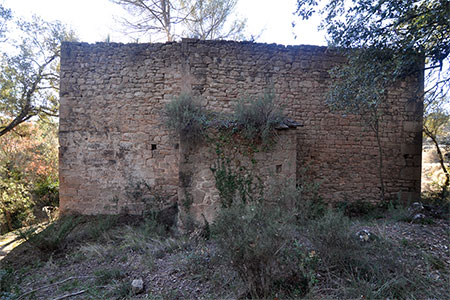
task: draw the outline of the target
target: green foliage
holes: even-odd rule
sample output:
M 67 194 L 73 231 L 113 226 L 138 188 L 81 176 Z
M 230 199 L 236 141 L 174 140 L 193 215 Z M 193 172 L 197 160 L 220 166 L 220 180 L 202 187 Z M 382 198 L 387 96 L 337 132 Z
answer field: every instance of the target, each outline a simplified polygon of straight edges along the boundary
M 198 139 L 206 136 L 208 128 L 220 131 L 218 141 L 216 135 L 208 137 L 217 142 L 223 142 L 224 137 L 228 137 L 228 142 L 233 142 L 231 135 L 237 133 L 246 139 L 254 149 L 257 144 L 261 143 L 265 146 L 272 144 L 275 133 L 274 128 L 285 119 L 284 115 L 275 103 L 275 93 L 270 90 L 256 98 L 248 98 L 239 100 L 234 107 L 234 111 L 232 115 L 220 115 L 216 113 L 208 111 L 201 106 L 200 99 L 188 94 L 183 94 L 175 98 L 165 106 L 165 113 L 167 120 L 166 125 L 175 131 L 187 140 L 192 139 Z
M 284 116 L 274 103 L 274 93 L 270 91 L 255 99 L 249 98 L 245 100 L 241 100 L 236 104 L 233 115 L 214 124 L 219 128 L 210 139 L 210 143 L 214 145 L 217 159 L 214 165 L 211 169 L 214 175 L 216 187 L 219 192 L 221 202 L 223 207 L 230 207 L 235 200 L 239 199 L 241 203 L 251 202 L 260 200 L 263 196 L 263 184 L 260 178 L 253 172 L 257 168 L 256 161 L 253 156 L 257 151 L 264 151 L 274 142 L 275 132 L 274 127 L 284 120 Z M 237 156 L 242 156 L 248 159 L 250 165 L 246 166 L 236 159 Z
M 59 201 L 57 167 L 58 156 L 57 147 L 57 127 L 53 124 L 38 122 L 34 123 L 25 123 L 16 127 L 14 132 L 1 137 L 0 150 L 0 221 L 3 233 L 30 224 L 34 221 L 33 209 L 41 210 L 45 206 L 57 206 Z
M 202 107 L 198 99 L 191 95 L 187 94 L 182 94 L 167 104 L 165 108 L 165 113 L 167 117 L 167 126 L 175 131 L 183 138 L 187 141 L 195 141 L 204 137 L 205 131 L 207 127 L 207 113 Z
M 350 220 L 338 211 L 329 211 L 323 217 L 316 220 L 308 226 L 308 237 L 317 251 L 320 261 L 319 269 L 327 270 L 329 277 L 341 278 L 336 282 L 338 291 L 337 298 L 349 298 L 362 297 L 371 299 L 388 298 L 415 298 L 419 295 L 425 295 L 427 291 L 427 279 L 421 275 L 416 273 L 412 274 L 411 271 L 421 262 L 403 259 L 405 254 L 400 249 L 383 238 L 379 237 L 369 242 L 362 242 L 357 238 Z
M 448 215 L 450 212 L 450 195 L 446 194 L 444 198 L 441 193 L 431 192 L 423 192 L 421 196 L 421 201 L 425 204 L 431 205 L 437 207 L 442 211 L 444 215 Z
M 97 240 L 102 237 L 105 233 L 118 226 L 119 222 L 119 217 L 116 215 L 107 215 L 91 219 L 86 219 L 84 223 L 86 230 L 80 232 L 80 236 L 76 239 L 81 240 Z M 83 218 L 80 221 L 80 223 L 84 221 Z
M 319 198 L 315 198 L 318 185 L 306 183 L 293 184 L 286 182 L 272 182 L 261 202 L 241 203 L 234 202 L 228 207 L 222 208 L 212 226 L 212 237 L 217 243 L 220 254 L 236 272 L 245 285 L 248 293 L 247 297 L 255 298 L 270 297 L 301 297 L 308 293 L 314 294 L 315 289 L 326 288 L 336 291 L 336 298 L 353 298 L 362 296 L 368 298 L 403 298 L 427 295 L 427 278 L 411 271 L 417 267 L 420 261 L 404 259 L 404 253 L 393 244 L 382 237 L 377 236 L 368 242 L 362 242 L 357 236 L 357 225 L 339 211 L 330 210 L 326 211 Z M 365 203 L 354 204 L 351 211 L 357 213 L 366 212 L 373 207 Z M 436 260 L 430 259 L 430 265 Z
M 0 183 L 0 210 L 2 214 L 0 217 L 2 228 L 1 232 L 7 232 L 14 229 L 20 228 L 24 224 L 30 223 L 33 219 L 31 212 L 33 204 L 28 189 L 23 183 L 9 179 L 3 179 Z
M 131 295 L 131 286 L 128 282 L 124 281 L 123 281 L 114 287 L 114 289 L 106 296 L 112 297 L 116 299 L 127 299 L 125 298 Z
M 212 169 L 214 176 L 216 188 L 218 189 L 221 203 L 223 208 L 230 207 L 237 199 L 241 203 L 245 204 L 249 202 L 257 201 L 263 196 L 261 180 L 257 176 L 253 175 L 251 171 L 242 166 L 238 168 L 232 167 L 230 159 L 219 153 L 217 160 L 213 168 Z
M 236 127 L 230 127 L 233 129 L 228 128 L 220 130 L 211 140 L 211 144 L 215 144 L 215 153 L 217 157 L 215 164 L 211 168 L 214 176 L 216 188 L 218 189 L 222 207 L 230 207 L 237 199 L 241 203 L 253 202 L 261 200 L 263 193 L 263 184 L 261 178 L 255 174 L 256 162 L 253 158 L 254 153 L 258 152 L 260 147 L 254 139 L 243 139 L 233 130 L 237 130 Z M 242 156 L 249 160 L 249 165 L 245 166 L 236 157 Z
M 38 207 L 49 206 L 55 207 L 59 207 L 59 181 L 53 181 L 51 177 L 45 177 L 42 181 L 38 181 L 35 185 L 32 193 L 37 197 Z
M 276 105 L 274 101 L 275 99 L 275 95 L 273 91 L 267 91 L 264 95 L 260 96 L 255 99 L 249 98 L 239 100 L 234 109 L 234 114 L 233 118 L 237 128 L 244 137 L 249 140 L 261 140 L 263 145 L 268 145 L 272 143 L 275 132 L 274 127 L 284 120 L 284 116 L 280 109 Z
M 448 73 L 442 68 L 448 68 L 445 64 L 450 53 L 450 17 L 448 13 L 450 6 L 448 1 L 433 0 L 427 1 L 416 1 L 404 0 L 400 1 L 368 0 L 359 0 L 348 3 L 338 0 L 329 0 L 319 12 L 323 18 L 321 28 L 326 30 L 331 39 L 331 44 L 336 47 L 386 50 L 390 51 L 396 63 L 392 65 L 392 69 L 385 73 L 376 74 L 371 67 L 367 70 L 360 68 L 362 77 L 370 76 L 372 78 L 383 77 L 400 78 L 410 74 L 411 67 L 416 59 L 415 53 L 419 53 L 426 58 L 430 68 L 441 72 L 444 77 L 440 77 L 433 88 L 435 91 L 448 85 Z M 318 1 L 312 0 L 297 0 L 297 13 L 305 19 L 311 17 L 318 5 Z M 415 71 L 424 68 L 419 66 L 411 70 Z M 358 90 L 364 90 L 365 86 L 361 86 Z
M 192 143 L 207 136 L 208 144 L 215 145 L 217 158 L 215 165 L 211 168 L 214 174 L 216 186 L 219 192 L 223 207 L 230 207 L 233 201 L 238 198 L 244 203 L 257 200 L 262 197 L 262 184 L 260 179 L 252 173 L 256 163 L 252 156 L 255 152 L 260 151 L 260 143 L 263 150 L 271 144 L 275 135 L 275 126 L 285 119 L 281 112 L 274 104 L 274 92 L 268 92 L 256 99 L 248 99 L 239 101 L 235 107 L 235 113 L 231 116 L 219 115 L 208 112 L 200 106 L 199 100 L 190 95 L 182 95 L 166 105 L 165 113 L 167 117 L 167 125 L 178 133 L 188 142 Z M 231 159 L 237 155 L 243 155 L 249 158 L 251 166 L 244 166 Z M 188 208 L 190 204 L 189 195 L 183 205 Z M 207 135 L 208 128 L 212 130 L 211 134 Z
M 144 209 L 143 213 L 144 221 L 144 226 L 147 233 L 152 236 L 166 236 L 175 224 L 178 210 L 177 204 L 172 204 L 171 206 L 167 206 L 166 199 L 160 195 L 156 190 L 155 192 L 148 183 L 142 180 L 137 180 L 136 183 L 130 183 L 126 188 L 126 195 L 134 202 L 140 202 L 144 204 Z
M 386 97 L 387 87 L 392 86 L 394 80 L 388 74 L 395 66 L 396 62 L 390 51 L 372 48 L 370 49 L 364 49 L 352 50 L 348 55 L 348 63 L 344 65 L 336 67 L 332 70 L 331 75 L 333 80 L 327 100 L 331 108 L 337 110 L 352 114 L 363 116 L 366 123 L 373 129 L 376 121 L 382 118 L 384 110 L 387 109 Z M 366 73 L 362 74 L 361 69 Z
M 303 294 L 309 289 L 311 261 L 306 260 L 308 256 L 295 240 L 291 223 L 292 219 L 282 210 L 275 208 L 269 208 L 260 204 L 253 204 L 249 205 L 234 205 L 228 208 L 223 208 L 219 213 L 212 227 L 212 231 L 222 255 L 233 268 L 245 284 L 249 298 L 265 298 L 273 295 L 281 288 L 289 293 L 299 288 Z
M 110 284 L 112 280 L 114 280 L 121 279 L 125 277 L 125 274 L 119 269 L 114 268 L 110 269 L 100 269 L 95 271 L 94 274 L 96 277 L 96 283 L 101 285 Z
M 361 217 L 366 216 L 371 214 L 375 211 L 381 207 L 379 205 L 368 202 L 358 199 L 357 201 L 353 202 L 349 202 L 345 201 L 337 203 L 335 207 L 343 212 L 345 216 L 350 217 Z
M 68 242 L 67 237 L 81 221 L 81 217 L 72 216 L 64 217 L 46 227 L 38 226 L 34 226 L 29 228 L 25 230 L 20 231 L 20 236 L 36 248 L 40 250 L 43 255 L 49 255 L 57 251 L 61 251 L 66 247 Z
M 327 98 L 327 102 L 331 109 L 346 113 L 357 115 L 361 117 L 364 126 L 368 126 L 375 135 L 378 148 L 378 174 L 380 182 L 381 194 L 381 200 L 385 202 L 385 189 L 383 171 L 383 164 L 384 160 L 381 139 L 381 128 L 387 111 L 391 109 L 386 97 L 388 91 L 385 89 L 395 82 L 395 78 L 388 75 L 397 62 L 392 56 L 390 51 L 373 48 L 369 49 L 356 49 L 349 52 L 347 64 L 336 67 L 331 71 L 331 75 L 333 82 L 330 88 Z
M 220 159 L 220 155 L 215 165 L 212 169 L 214 175 L 215 183 L 216 187 L 219 192 L 220 200 L 224 208 L 231 206 L 237 194 L 238 186 L 242 181 L 239 175 L 235 173 L 231 166 L 230 158 L 226 159 L 227 158 Z
M 450 185 L 450 174 L 446 165 L 444 156 L 441 150 L 440 144 L 449 136 L 448 128 L 446 128 L 450 123 L 450 115 L 447 107 L 448 97 L 444 96 L 435 99 L 434 101 L 427 101 L 425 111 L 423 122 L 423 135 L 429 139 L 435 147 L 441 167 L 446 179 L 441 187 L 441 197 L 444 198 L 449 195 L 448 189 Z
M 245 30 L 246 24 L 246 19 L 237 20 L 237 19 L 232 22 L 228 21 L 234 10 L 238 1 L 236 0 L 205 0 L 201 1 L 197 0 L 181 0 L 181 2 L 190 12 L 189 18 L 188 18 L 183 22 L 186 27 L 186 35 L 190 37 L 205 40 L 212 40 L 216 39 L 229 40 L 240 40 L 244 39 L 243 31 Z
M 258 298 L 273 296 L 296 297 L 304 295 L 316 282 L 316 268 L 318 261 L 316 256 L 302 240 L 298 233 L 306 230 L 302 227 L 323 215 L 323 206 L 316 193 L 318 185 L 313 184 L 303 175 L 303 181 L 298 184 L 278 181 L 270 182 L 266 192 L 256 201 L 234 201 L 222 207 L 211 227 L 212 235 L 218 246 L 221 254 L 237 273 L 246 286 L 249 297 Z
M 311 222 L 309 236 L 318 252 L 327 265 L 333 268 L 338 268 L 341 273 L 352 272 L 354 267 L 359 263 L 357 261 L 362 250 L 358 240 L 353 235 L 352 237 L 350 227 L 351 223 L 350 220 L 339 212 L 329 210 L 323 217 Z
M 14 277 L 13 270 L 11 269 L 2 269 L 4 268 L 0 269 L 0 299 L 14 299 L 14 295 L 12 289 L 14 282 Z
M 168 234 L 170 229 L 173 224 L 168 224 L 162 221 L 161 215 L 161 211 L 157 211 L 151 210 L 153 211 L 148 211 L 145 213 L 145 217 L 143 226 L 145 231 L 147 235 L 151 236 L 160 237 L 166 237 Z
M 282 178 L 274 179 L 270 182 L 263 196 L 264 202 L 268 205 L 275 205 L 287 210 L 295 216 L 295 223 L 302 225 L 306 224 L 312 220 L 320 217 L 326 212 L 326 207 L 322 199 L 319 195 L 320 184 L 312 181 L 306 176 L 306 170 L 301 170 L 301 180 L 296 183 Z
M 74 40 L 74 34 L 66 29 L 64 25 L 58 22 L 51 23 L 35 17 L 30 21 L 19 20 L 15 22 L 14 34 L 16 38 L 8 40 L 13 51 L 6 53 L 1 52 L 0 63 L 0 113 L 8 118 L 0 120 L 0 136 L 4 135 L 20 124 L 27 121 L 35 115 L 42 119 L 47 119 L 58 114 L 59 103 L 57 94 L 59 83 L 59 67 L 60 45 L 62 41 Z
M 331 46 L 347 58 L 347 62 L 335 68 L 331 74 L 334 81 L 330 89 L 328 101 L 332 108 L 348 113 L 360 115 L 369 127 L 375 132 L 379 150 L 379 174 L 382 197 L 384 201 L 383 160 L 379 130 L 390 104 L 387 95 L 387 89 L 398 87 L 400 82 L 410 78 L 420 80 L 425 69 L 426 102 L 432 102 L 445 95 L 450 87 L 449 67 L 450 41 L 450 2 L 441 0 L 419 1 L 403 0 L 399 1 L 371 0 L 357 0 L 350 2 L 338 0 L 328 0 L 319 12 L 323 18 L 320 27 L 328 32 Z M 297 0 L 297 14 L 305 19 L 310 18 L 316 11 L 320 1 L 310 0 Z M 419 81 L 411 101 L 419 101 L 425 96 Z
M 11 15 L 11 10 L 8 9 L 4 7 L 0 4 L 0 41 L 1 43 L 3 39 L 6 31 L 7 30 L 6 26 L 9 19 L 10 20 L 12 16 Z
M 444 140 L 449 136 L 449 132 L 444 129 L 450 122 L 450 114 L 446 105 L 448 102 L 448 97 L 440 97 L 431 102 L 432 101 L 427 101 L 425 109 L 424 120 L 424 127 L 427 131 L 426 133 L 424 130 L 424 138 L 428 137 L 427 136 L 427 132 L 440 141 Z
M 173 41 L 181 37 L 175 32 L 181 32 L 182 37 L 190 37 L 202 39 L 243 39 L 246 23 L 245 19 L 232 19 L 235 8 L 238 0 L 166 0 L 159 2 L 148 0 L 111 0 L 112 2 L 122 6 L 131 14 L 123 19 L 123 23 L 127 34 L 151 36 L 153 40 L 156 33 L 157 39 L 164 39 L 167 41 Z M 177 30 L 178 26 L 182 28 Z

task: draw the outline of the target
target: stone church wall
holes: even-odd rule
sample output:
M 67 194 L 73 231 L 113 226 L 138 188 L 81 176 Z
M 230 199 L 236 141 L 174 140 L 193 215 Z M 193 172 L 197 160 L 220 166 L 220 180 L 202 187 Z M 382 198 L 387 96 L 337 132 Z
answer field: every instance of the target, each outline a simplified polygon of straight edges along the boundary
M 363 200 L 375 202 L 380 200 L 380 188 L 378 176 L 378 150 L 375 135 L 361 124 L 359 117 L 330 112 L 325 102 L 326 93 L 330 83 L 329 70 L 344 59 L 324 47 L 310 46 L 286 46 L 244 42 L 183 40 L 182 42 L 161 44 L 64 43 L 62 47 L 61 69 L 60 150 L 60 203 L 62 211 L 75 211 L 86 214 L 111 213 L 141 213 L 145 205 L 137 196 L 139 186 L 145 183 L 153 196 L 176 202 L 179 183 L 179 139 L 164 126 L 163 108 L 174 96 L 188 92 L 202 97 L 203 105 L 210 110 L 229 112 L 239 98 L 261 95 L 270 88 L 275 92 L 278 103 L 289 117 L 305 126 L 296 130 L 297 147 L 295 168 L 298 175 L 305 167 L 309 178 L 321 182 L 320 191 L 325 200 L 330 202 Z M 385 116 L 380 132 L 384 150 L 387 196 L 414 200 L 420 194 L 422 103 L 413 97 L 422 84 L 422 78 L 411 78 L 387 92 L 391 109 Z

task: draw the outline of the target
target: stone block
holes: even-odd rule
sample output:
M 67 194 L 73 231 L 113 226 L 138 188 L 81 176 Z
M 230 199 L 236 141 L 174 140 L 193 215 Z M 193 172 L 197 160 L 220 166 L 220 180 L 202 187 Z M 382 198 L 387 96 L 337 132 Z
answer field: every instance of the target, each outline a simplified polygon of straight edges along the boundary
M 400 175 L 402 179 L 404 179 L 420 180 L 421 176 L 421 168 L 417 167 L 405 167 L 401 170 Z
M 421 132 L 422 130 L 422 123 L 417 121 L 405 121 L 403 124 L 403 130 L 406 132 Z
M 402 144 L 401 147 L 401 151 L 402 155 L 420 155 L 422 151 L 422 145 L 420 144 Z

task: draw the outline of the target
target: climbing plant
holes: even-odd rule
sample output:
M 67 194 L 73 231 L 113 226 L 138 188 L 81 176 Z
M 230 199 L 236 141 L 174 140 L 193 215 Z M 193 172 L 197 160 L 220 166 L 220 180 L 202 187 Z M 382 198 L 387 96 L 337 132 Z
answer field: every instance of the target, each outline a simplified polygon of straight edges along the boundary
M 166 105 L 165 112 L 168 127 L 175 131 L 185 142 L 192 143 L 204 138 L 208 144 L 213 146 L 212 150 L 216 156 L 216 161 L 211 168 L 223 207 L 230 207 L 235 199 L 239 199 L 243 203 L 254 201 L 262 198 L 263 190 L 262 180 L 256 174 L 256 161 L 254 157 L 255 152 L 268 150 L 274 144 L 276 133 L 275 127 L 285 119 L 281 110 L 275 103 L 275 94 L 272 90 L 257 97 L 249 97 L 241 99 L 237 102 L 232 113 L 226 114 L 209 111 L 203 108 L 199 98 L 189 94 L 182 94 Z M 250 163 L 246 165 L 241 164 L 238 158 L 246 158 Z

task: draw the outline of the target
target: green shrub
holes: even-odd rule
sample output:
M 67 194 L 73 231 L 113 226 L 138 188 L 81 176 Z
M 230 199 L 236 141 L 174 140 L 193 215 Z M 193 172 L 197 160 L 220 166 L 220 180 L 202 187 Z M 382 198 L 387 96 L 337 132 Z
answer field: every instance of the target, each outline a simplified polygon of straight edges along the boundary
M 243 166 L 238 167 L 232 166 L 231 160 L 223 155 L 218 153 L 218 157 L 214 165 L 211 169 L 213 173 L 215 181 L 215 185 L 219 193 L 221 205 L 225 208 L 230 207 L 236 199 L 237 200 L 244 204 L 260 200 L 263 193 L 263 186 L 260 178 L 253 173 L 251 168 L 247 168 Z
M 20 124 L 12 133 L 2 136 L 0 144 L 0 221 L 3 232 L 12 230 L 35 223 L 36 219 L 33 213 L 39 210 L 44 206 L 57 204 L 57 194 L 50 185 L 46 192 L 42 185 L 49 185 L 52 181 L 57 181 L 58 157 L 57 124 L 47 121 L 43 122 L 39 121 L 31 121 Z M 8 120 L 0 116 L 1 122 Z M 47 191 L 53 195 L 47 197 Z M 37 190 L 38 196 L 33 192 Z
M 80 232 L 78 239 L 81 240 L 89 239 L 92 240 L 96 240 L 100 238 L 105 233 L 117 226 L 119 222 L 119 216 L 115 215 L 106 215 L 102 216 L 90 218 L 83 217 L 86 218 L 87 224 L 85 224 L 86 230 Z
M 33 220 L 32 209 L 34 204 L 32 200 L 27 186 L 21 181 L 10 178 L 0 178 L 0 211 L 1 233 L 4 233 L 22 227 L 22 226 L 31 224 Z
M 291 214 L 295 216 L 295 222 L 298 224 L 304 224 L 323 215 L 325 211 L 325 205 L 322 199 L 318 194 L 320 184 L 313 182 L 303 175 L 303 180 L 297 183 L 281 178 L 272 178 L 264 194 L 264 202 L 270 205 L 273 204 L 282 207 Z
M 221 254 L 233 268 L 245 285 L 249 296 L 253 298 L 261 298 L 273 295 L 281 289 L 288 292 L 299 289 L 303 295 L 308 289 L 309 277 L 307 272 L 299 266 L 309 266 L 301 260 L 307 255 L 299 255 L 299 249 L 302 254 L 306 250 L 298 247 L 298 243 L 295 242 L 292 220 L 279 209 L 266 207 L 260 204 L 234 205 L 228 208 L 223 208 L 219 213 L 212 227 L 213 236 L 216 240 Z
M 331 280 L 334 289 L 338 291 L 337 297 L 349 299 L 364 297 L 370 299 L 415 299 L 426 294 L 426 280 L 421 274 L 414 271 L 421 262 L 407 259 L 404 252 L 388 241 L 380 237 L 368 242 L 361 242 L 356 236 L 356 230 L 351 222 L 342 212 L 329 210 L 323 217 L 313 221 L 307 228 L 308 236 L 313 248 L 317 250 L 320 260 L 319 268 L 329 278 L 339 278 L 339 280 Z
M 309 243 L 300 242 L 306 230 L 303 226 L 312 220 L 319 218 L 324 214 L 324 206 L 318 194 L 319 185 L 311 182 L 305 175 L 302 182 L 296 183 L 274 178 L 268 185 L 258 201 L 226 201 L 212 226 L 212 232 L 220 251 L 245 284 L 249 297 L 290 296 L 303 296 L 316 283 L 315 270 L 317 263 L 317 256 L 305 245 Z M 233 193 L 238 191 L 234 188 Z
M 308 227 L 308 235 L 318 253 L 325 263 L 328 266 L 342 273 L 352 272 L 353 268 L 359 264 L 359 256 L 362 255 L 363 250 L 357 239 L 352 235 L 351 228 L 351 223 L 349 219 L 340 212 L 338 211 L 328 210 L 324 216 L 311 222 Z
M 53 253 L 57 251 L 61 251 L 66 247 L 68 242 L 67 237 L 80 222 L 82 217 L 72 216 L 67 216 L 69 217 L 64 217 L 52 223 L 46 227 L 37 226 L 33 226 L 26 230 L 20 232 L 20 236 L 28 242 L 33 246 L 41 251 L 45 255 Z
M 112 268 L 110 269 L 100 269 L 95 271 L 94 274 L 96 277 L 96 283 L 100 285 L 103 285 L 111 283 L 111 281 L 124 278 L 125 276 L 124 272 L 121 270 L 116 268 Z
M 59 205 L 59 181 L 55 181 L 49 176 L 42 180 L 37 182 L 34 187 L 33 193 L 37 199 L 35 200 L 37 207 L 41 208 L 45 206 L 49 206 L 58 207 Z
M 186 139 L 186 141 L 199 139 L 204 136 L 208 120 L 206 111 L 200 104 L 199 99 L 189 94 L 181 94 L 180 96 L 174 99 L 165 106 L 165 114 L 167 118 L 167 126 L 177 132 L 182 137 Z
M 274 127 L 284 120 L 284 116 L 280 109 L 275 104 L 275 95 L 273 91 L 267 91 L 264 95 L 260 96 L 255 99 L 249 98 L 238 101 L 234 108 L 234 119 L 238 129 L 242 132 L 243 136 L 249 140 L 253 140 L 260 139 L 263 144 L 267 145 L 272 143 L 273 136 L 275 135 Z
M 334 206 L 339 210 L 341 210 L 344 214 L 345 216 L 352 217 L 362 217 L 369 216 L 373 215 L 376 211 L 380 210 L 381 208 L 379 204 L 373 204 L 373 203 L 361 200 L 358 200 L 354 202 L 345 201 L 339 202 Z
M 0 299 L 15 299 L 12 288 L 15 282 L 14 274 L 12 269 L 2 269 L 4 268 L 0 269 Z

